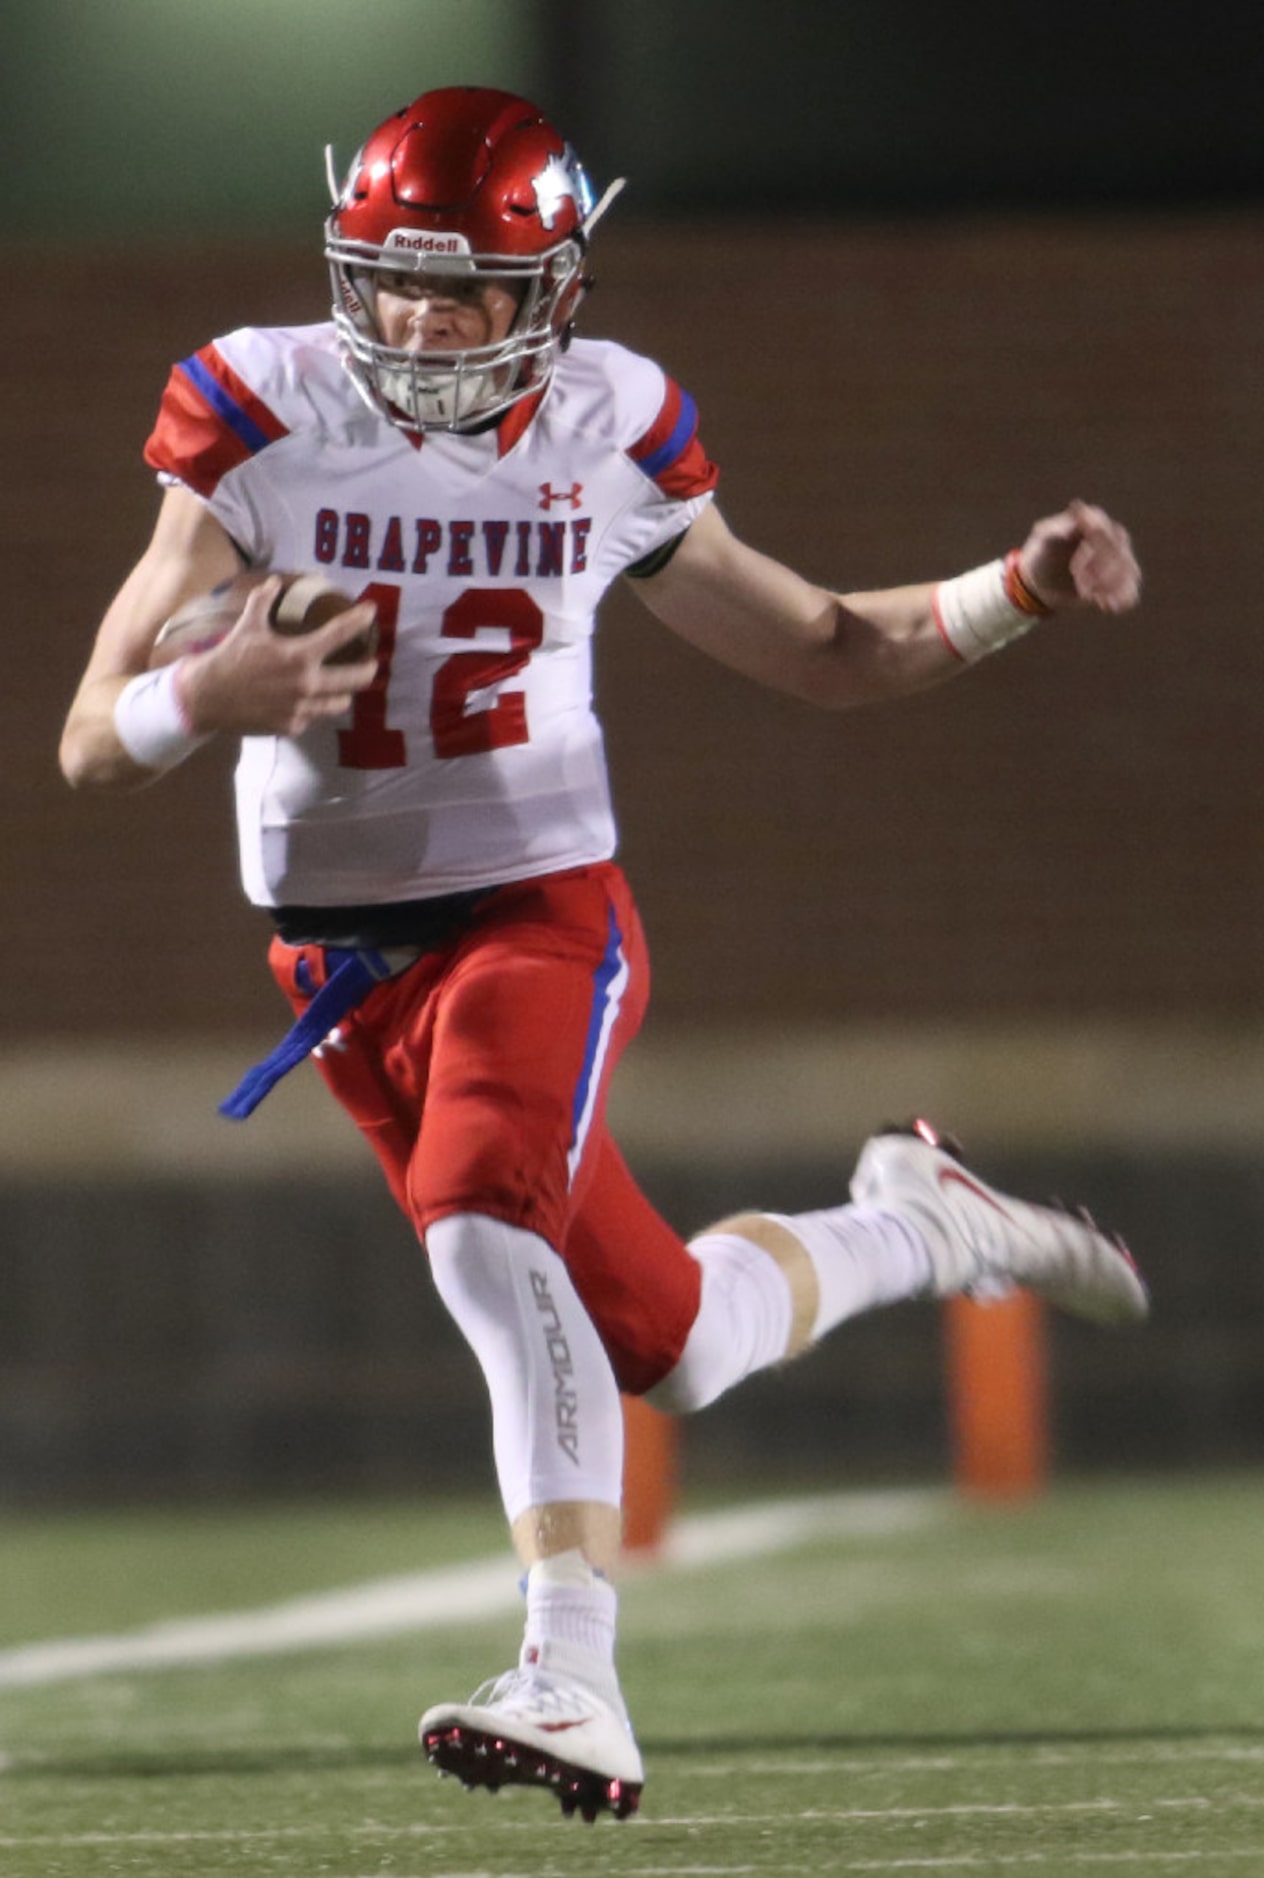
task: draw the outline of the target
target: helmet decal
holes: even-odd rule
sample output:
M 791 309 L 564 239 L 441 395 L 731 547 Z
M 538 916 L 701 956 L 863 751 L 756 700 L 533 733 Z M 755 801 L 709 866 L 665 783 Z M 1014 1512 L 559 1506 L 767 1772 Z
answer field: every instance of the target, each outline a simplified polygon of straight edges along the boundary
M 581 225 L 591 203 L 591 191 L 585 188 L 585 179 L 568 146 L 562 156 L 550 155 L 545 167 L 532 181 L 538 213 L 545 228 L 551 230 L 554 226 L 563 203 L 569 200 L 574 203 Z

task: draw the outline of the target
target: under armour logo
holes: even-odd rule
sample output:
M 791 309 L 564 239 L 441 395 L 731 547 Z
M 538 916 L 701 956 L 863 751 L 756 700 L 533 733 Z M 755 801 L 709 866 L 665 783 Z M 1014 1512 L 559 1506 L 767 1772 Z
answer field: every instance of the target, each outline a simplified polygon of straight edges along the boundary
M 538 507 L 550 511 L 554 502 L 569 503 L 574 511 L 580 508 L 583 485 L 580 481 L 575 481 L 569 489 L 557 490 L 548 482 L 539 485 L 541 499 Z

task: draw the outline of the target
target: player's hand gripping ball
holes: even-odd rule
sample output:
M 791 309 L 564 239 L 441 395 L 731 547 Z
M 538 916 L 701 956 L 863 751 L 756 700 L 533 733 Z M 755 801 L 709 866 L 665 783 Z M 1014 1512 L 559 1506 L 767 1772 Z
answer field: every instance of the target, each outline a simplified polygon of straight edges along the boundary
M 236 624 L 251 589 L 267 576 L 251 573 L 241 575 L 185 602 L 160 628 L 149 661 L 151 670 L 171 663 L 187 654 L 209 651 L 223 640 Z M 320 575 L 288 575 L 268 617 L 273 630 L 284 636 L 309 634 L 355 604 L 352 597 Z M 377 639 L 376 625 L 330 656 L 326 664 L 356 663 L 373 655 Z

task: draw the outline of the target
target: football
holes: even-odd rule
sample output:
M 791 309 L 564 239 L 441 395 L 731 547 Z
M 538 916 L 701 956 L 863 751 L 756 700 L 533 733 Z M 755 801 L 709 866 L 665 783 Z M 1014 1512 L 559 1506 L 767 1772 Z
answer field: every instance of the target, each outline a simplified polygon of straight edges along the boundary
M 162 624 L 150 655 L 150 669 L 166 665 L 187 654 L 207 651 L 217 645 L 235 625 L 251 590 L 269 576 L 247 571 L 212 590 L 188 600 Z M 352 597 L 320 575 L 285 576 L 285 585 L 270 610 L 269 621 L 275 631 L 285 636 L 310 634 L 355 603 Z M 346 664 L 371 656 L 377 644 L 374 626 L 332 655 L 327 664 Z

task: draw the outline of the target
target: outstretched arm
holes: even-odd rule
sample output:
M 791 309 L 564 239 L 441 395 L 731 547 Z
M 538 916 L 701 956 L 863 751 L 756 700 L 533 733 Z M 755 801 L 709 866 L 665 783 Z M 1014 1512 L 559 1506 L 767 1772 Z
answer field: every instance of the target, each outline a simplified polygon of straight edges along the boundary
M 1045 614 L 1078 608 L 1116 614 L 1133 607 L 1140 596 L 1140 574 L 1126 530 L 1098 507 L 1074 501 L 1060 513 L 1037 522 L 1005 570 L 1001 564 L 953 580 L 842 595 L 819 587 L 734 537 L 714 506 L 702 512 L 663 571 L 636 584 L 645 602 L 662 622 L 700 650 L 758 682 L 829 708 L 843 708 L 906 694 L 944 681 Z

